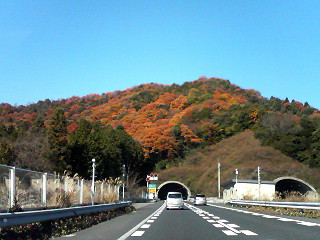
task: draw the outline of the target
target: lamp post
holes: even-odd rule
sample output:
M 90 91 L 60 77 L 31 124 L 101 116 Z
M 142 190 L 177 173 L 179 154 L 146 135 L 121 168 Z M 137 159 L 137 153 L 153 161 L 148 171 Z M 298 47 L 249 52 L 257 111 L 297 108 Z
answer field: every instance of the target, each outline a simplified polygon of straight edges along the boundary
M 235 171 L 236 177 L 236 183 L 237 185 L 238 173 L 238 169 L 236 167 Z
M 123 163 L 122 174 L 123 172 L 122 177 L 122 198 L 124 202 L 125 192 L 125 166 Z
M 238 179 L 238 170 L 236 167 L 235 171 L 236 177 L 235 190 L 236 192 L 235 196 L 236 194 L 236 199 L 238 199 L 237 187 Z
M 220 191 L 221 193 L 220 187 L 221 183 L 220 185 L 220 177 L 221 165 L 219 161 L 219 157 L 218 160 L 218 198 L 220 199 L 221 198 Z
M 95 185 L 94 187 L 95 179 L 95 159 L 92 159 L 92 170 L 93 168 L 92 175 L 92 182 L 91 191 L 91 195 L 92 205 L 94 205 L 94 197 Z
M 261 186 L 261 180 L 260 173 L 261 169 L 259 165 L 258 168 L 258 200 L 260 200 L 260 196 Z

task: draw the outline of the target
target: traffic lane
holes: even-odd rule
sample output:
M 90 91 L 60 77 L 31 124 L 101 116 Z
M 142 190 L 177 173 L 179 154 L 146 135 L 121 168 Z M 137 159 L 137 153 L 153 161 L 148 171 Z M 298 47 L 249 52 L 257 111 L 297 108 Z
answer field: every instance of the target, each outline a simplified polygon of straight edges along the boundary
M 320 221 L 308 219 L 309 218 L 292 218 L 284 216 L 267 214 L 251 212 L 246 210 L 229 207 L 218 205 L 214 205 L 209 204 L 208 206 L 204 206 L 198 207 L 202 210 L 214 215 L 217 218 L 223 219 L 227 221 L 226 224 L 236 225 L 237 227 L 234 229 L 247 229 L 256 234 L 263 239 L 275 239 L 280 240 L 295 239 L 312 240 L 319 239 L 320 233 Z
M 162 205 L 163 205 L 163 201 L 151 203 L 143 207 L 139 208 L 134 212 L 120 216 L 98 224 L 86 229 L 80 231 L 75 233 L 53 239 L 64 240 L 68 239 L 73 240 L 97 240 L 95 239 L 112 240 L 119 238 L 135 226 L 146 218 Z
M 140 226 L 136 231 L 132 233 L 130 237 L 125 238 L 131 240 L 164 240 L 168 239 L 183 240 L 187 239 L 189 240 L 193 239 L 210 240 L 214 239 L 217 240 L 225 240 L 230 238 L 230 235 L 213 226 L 212 221 L 215 221 L 209 218 L 198 212 L 193 209 L 190 210 L 191 205 L 186 204 L 185 210 L 173 210 L 159 209 L 150 219 Z M 238 236 L 237 240 L 242 240 L 246 239 L 247 235 L 243 234 Z

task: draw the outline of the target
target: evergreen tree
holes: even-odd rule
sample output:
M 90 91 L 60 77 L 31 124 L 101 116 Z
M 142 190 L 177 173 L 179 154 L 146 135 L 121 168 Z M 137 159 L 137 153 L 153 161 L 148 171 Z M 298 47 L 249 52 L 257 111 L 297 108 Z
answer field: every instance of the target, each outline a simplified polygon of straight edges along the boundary
M 69 151 L 67 137 L 68 132 L 67 131 L 67 122 L 63 110 L 57 107 L 52 114 L 49 124 L 48 131 L 48 140 L 49 146 L 48 157 L 49 161 L 53 164 L 54 168 L 57 172 L 63 173 L 66 170 L 70 170 L 69 159 Z
M 89 154 L 90 144 L 90 136 L 92 129 L 92 124 L 88 121 L 84 119 L 81 119 L 76 130 L 74 134 L 70 136 L 70 161 L 72 168 L 72 172 L 74 173 L 78 173 L 80 177 L 89 178 L 90 176 L 89 171 L 91 163 L 91 161 L 93 157 Z
M 320 128 L 318 128 L 312 135 L 311 153 L 311 157 L 309 161 L 309 167 L 315 167 L 320 168 Z

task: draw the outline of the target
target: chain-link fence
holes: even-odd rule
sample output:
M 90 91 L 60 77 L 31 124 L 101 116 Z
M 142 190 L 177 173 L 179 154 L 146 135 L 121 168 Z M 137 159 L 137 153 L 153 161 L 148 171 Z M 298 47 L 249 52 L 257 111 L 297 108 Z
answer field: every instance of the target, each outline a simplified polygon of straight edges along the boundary
M 68 207 L 74 205 L 97 203 L 104 203 L 115 202 L 119 200 L 119 182 L 111 179 L 103 181 L 96 181 L 94 184 L 94 189 L 92 192 L 92 181 L 86 180 L 76 177 L 62 176 L 58 174 L 50 174 L 22 169 L 17 168 L 4 165 L 0 165 L 0 211 L 6 211 L 10 208 L 19 206 L 24 209 L 50 207 Z

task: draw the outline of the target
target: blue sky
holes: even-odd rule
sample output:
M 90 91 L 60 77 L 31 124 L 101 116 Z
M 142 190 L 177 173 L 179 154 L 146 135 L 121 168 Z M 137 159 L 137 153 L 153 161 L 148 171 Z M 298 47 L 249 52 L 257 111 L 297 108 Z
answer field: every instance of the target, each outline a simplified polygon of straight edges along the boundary
M 320 1 L 272 0 L 226 0 L 220 1 L 210 0 L 135 0 L 125 1 L 117 0 L 77 1 L 67 0 L 30 0 L 26 1 L 0 0 L 0 102 L 7 102 L 13 105 L 26 105 L 48 98 L 52 100 L 95 93 L 99 94 L 116 90 L 121 90 L 144 83 L 152 82 L 169 84 L 195 80 L 200 76 L 224 78 L 243 88 L 250 88 L 260 91 L 264 97 L 274 96 L 279 98 L 307 102 L 313 107 L 320 108 L 318 95 L 320 88 L 320 16 Z

